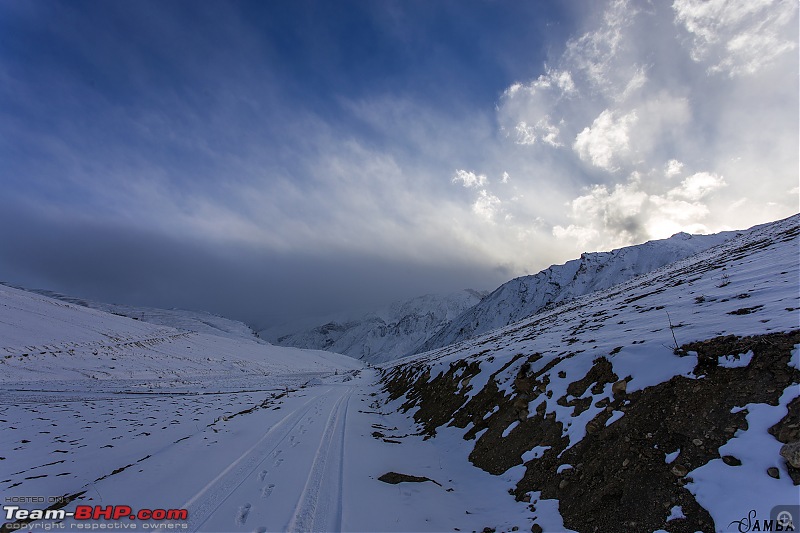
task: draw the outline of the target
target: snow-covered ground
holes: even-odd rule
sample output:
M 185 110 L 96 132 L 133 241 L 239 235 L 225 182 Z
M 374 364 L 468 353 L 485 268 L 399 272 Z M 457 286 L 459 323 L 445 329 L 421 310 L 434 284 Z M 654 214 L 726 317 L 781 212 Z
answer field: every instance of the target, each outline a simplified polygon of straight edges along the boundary
M 189 521 L 172 524 L 194 531 L 437 531 L 453 527 L 474 531 L 490 525 L 525 526 L 524 507 L 506 494 L 511 482 L 474 469 L 463 454 L 453 452 L 461 447 L 460 438 L 424 440 L 408 416 L 377 409 L 381 392 L 376 373 L 350 357 L 332 353 L 273 346 L 247 339 L 181 331 L 0 285 L 0 378 L 3 386 L 0 390 L 0 492 L 5 497 L 76 498 L 63 509 L 73 512 L 77 505 L 126 505 L 134 509 L 188 509 Z M 377 479 L 391 471 L 435 480 L 391 485 Z M 46 508 L 48 504 L 18 503 L 24 509 Z M 39 520 L 28 527 L 44 527 L 53 521 Z
M 621 284 L 548 309 L 516 323 L 453 346 L 388 363 L 377 370 L 341 354 L 268 345 L 243 336 L 222 336 L 174 329 L 0 285 L 0 491 L 4 497 L 68 497 L 67 512 L 81 505 L 125 505 L 135 509 L 187 509 L 188 520 L 168 524 L 187 531 L 462 531 L 614 530 L 727 531 L 752 510 L 768 519 L 772 505 L 797 503 L 800 493 L 778 451 L 782 444 L 769 431 L 783 422 L 800 395 L 800 345 L 778 348 L 800 330 L 799 216 L 744 233 L 719 246 Z M 714 346 L 747 346 L 716 353 L 701 342 L 715 337 Z M 110 527 L 145 525 L 125 518 L 105 524 Z M 782 425 L 783 438 L 795 438 L 791 423 Z M 676 354 L 675 344 L 688 345 L 686 355 Z M 18 504 L 26 509 L 47 507 L 31 502 Z
M 150 323 L 169 327 L 183 331 L 188 331 L 241 339 L 254 340 L 258 338 L 255 332 L 245 323 L 203 311 L 195 311 L 179 309 L 165 309 L 98 302 L 74 297 L 43 289 L 30 289 L 3 284 L 11 287 L 20 289 L 82 307 L 86 307 Z
M 548 308 L 615 285 L 718 245 L 735 236 L 737 232 L 723 232 L 710 235 L 694 235 L 679 233 L 667 239 L 649 241 L 645 243 L 604 252 L 585 253 L 578 258 L 559 265 L 554 265 L 534 275 L 519 277 L 505 283 L 436 332 L 423 344 L 417 347 L 416 353 L 437 349 L 516 322 Z
M 723 244 L 637 278 L 550 309 L 468 341 L 385 364 L 387 382 L 397 398 L 386 408 L 407 410 L 431 433 L 459 428 L 474 464 L 505 476 L 518 467 L 516 496 L 534 500 L 536 521 L 547 530 L 566 511 L 572 524 L 588 529 L 660 527 L 727 531 L 754 509 L 759 519 L 769 519 L 773 506 L 800 503 L 800 489 L 794 485 L 786 462 L 778 453 L 783 443 L 766 430 L 784 420 L 789 441 L 800 437 L 792 423 L 800 413 L 787 414 L 789 404 L 800 396 L 799 345 L 777 348 L 800 331 L 800 215 L 743 233 Z M 685 355 L 676 354 L 676 347 L 710 339 L 715 341 L 691 346 Z M 728 345 L 731 351 L 716 355 L 714 350 Z M 737 345 L 758 347 L 753 355 L 750 348 L 735 350 Z M 543 508 L 541 497 L 556 503 Z

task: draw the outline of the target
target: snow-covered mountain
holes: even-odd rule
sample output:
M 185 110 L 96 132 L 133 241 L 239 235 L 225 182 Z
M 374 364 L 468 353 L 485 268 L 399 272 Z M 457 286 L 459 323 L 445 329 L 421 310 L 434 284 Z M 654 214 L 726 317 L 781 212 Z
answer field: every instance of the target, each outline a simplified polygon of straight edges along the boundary
M 468 289 L 448 294 L 429 294 L 401 302 L 396 302 L 372 312 L 338 317 L 311 325 L 306 322 L 293 331 L 291 325 L 260 331 L 259 336 L 279 345 L 333 351 L 365 361 L 377 363 L 397 358 L 412 352 L 447 323 L 480 301 L 486 293 Z
M 415 354 L 443 347 L 497 328 L 511 324 L 549 307 L 607 288 L 722 243 L 735 236 L 736 232 L 723 232 L 711 235 L 693 235 L 679 233 L 667 239 L 649 241 L 643 244 L 613 250 L 609 252 L 583 253 L 581 257 L 561 265 L 554 265 L 534 275 L 519 277 L 504 284 L 434 334 L 416 349 Z
M 214 334 L 182 330 L 74 304 L 0 284 L 0 372 L 4 379 L 17 383 L 35 380 L 94 379 L 181 379 L 188 376 L 237 375 L 244 373 L 260 376 L 307 371 L 333 372 L 340 368 L 358 368 L 360 364 L 347 357 L 326 352 L 272 346 L 252 336 L 218 335 L 219 329 L 213 328 Z
M 127 519 L 97 521 L 101 529 L 144 521 L 138 510 L 169 509 L 186 512 L 167 525 L 191 531 L 674 531 L 728 531 L 745 522 L 765 528 L 779 510 L 795 511 L 800 481 L 800 215 L 746 231 L 717 246 L 613 286 L 540 311 L 513 324 L 437 350 L 366 368 L 353 358 L 334 353 L 273 346 L 241 338 L 182 331 L 0 285 L 0 465 L 0 492 L 19 499 L 20 513 L 7 513 L 2 531 L 81 522 L 70 516 L 30 516 L 45 506 L 25 495 L 41 495 L 53 511 L 77 512 L 79 506 L 128 506 Z
M 245 323 L 203 311 L 194 311 L 178 309 L 165 309 L 104 303 L 79 298 L 44 289 L 31 289 L 3 283 L 1 284 L 34 293 L 78 306 L 85 307 L 154 324 L 170 327 L 185 332 L 195 332 L 237 339 L 240 338 L 263 343 L 252 328 Z
M 444 438 L 464 442 L 463 452 L 475 466 L 511 482 L 509 492 L 530 510 L 531 531 L 742 531 L 773 527 L 781 509 L 792 513 L 796 529 L 800 476 L 800 222 L 800 215 L 750 229 L 719 245 L 643 275 L 537 313 L 510 325 L 447 347 L 381 365 L 389 398 L 380 411 L 402 410 L 413 417 L 429 440 Z M 601 286 L 604 272 L 589 268 L 601 281 L 587 275 L 580 286 Z

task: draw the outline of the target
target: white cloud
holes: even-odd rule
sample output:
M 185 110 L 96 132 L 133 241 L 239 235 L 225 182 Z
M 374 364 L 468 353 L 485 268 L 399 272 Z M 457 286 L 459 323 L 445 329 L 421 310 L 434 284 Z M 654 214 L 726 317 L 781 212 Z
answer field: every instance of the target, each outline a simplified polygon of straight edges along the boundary
M 504 171 L 502 175 L 501 182 L 501 183 L 505 183 L 504 184 L 509 182 L 510 176 L 508 172 Z
M 472 206 L 472 211 L 476 214 L 490 222 L 498 212 L 502 203 L 498 197 L 493 195 L 482 189 L 479 192 L 479 196 Z
M 461 182 L 464 187 L 471 188 L 483 187 L 487 184 L 488 180 L 486 175 L 477 175 L 473 172 L 458 169 L 451 181 L 454 183 Z
M 615 99 L 625 92 L 625 87 L 629 86 L 633 87 L 643 84 L 643 72 L 640 66 L 633 64 L 620 64 L 620 59 L 627 54 L 630 42 L 626 37 L 626 33 L 639 13 L 627 0 L 614 0 L 609 3 L 602 16 L 602 23 L 597 29 L 587 32 L 578 38 L 569 40 L 565 54 L 566 61 L 577 71 L 581 72 L 588 82 L 591 89 L 605 94 Z
M 516 144 L 525 145 L 532 145 L 539 141 L 553 147 L 559 147 L 563 145 L 558 139 L 560 131 L 558 127 L 549 122 L 549 117 L 545 116 L 534 125 L 530 126 L 524 121 L 519 122 L 515 128 L 517 133 Z
M 682 171 L 684 164 L 676 159 L 670 159 L 665 166 L 665 175 L 670 178 L 679 175 Z
M 545 74 L 541 75 L 529 86 L 528 90 L 532 92 L 536 90 L 541 90 L 555 88 L 559 89 L 561 96 L 574 96 L 577 92 L 575 84 L 569 71 L 563 70 L 552 69 L 545 67 Z
M 605 249 L 633 244 L 656 238 L 664 238 L 680 231 L 693 233 L 710 231 L 704 223 L 711 211 L 703 200 L 713 192 L 725 186 L 724 178 L 708 172 L 700 172 L 686 178 L 678 186 L 661 193 L 651 192 L 652 184 L 644 181 L 639 173 L 633 173 L 625 184 L 617 184 L 611 189 L 604 185 L 596 185 L 569 203 L 571 218 L 576 222 L 567 226 L 555 225 L 552 234 L 560 240 L 573 239 L 581 246 L 589 246 L 595 249 Z
M 779 56 L 796 48 L 797 4 L 796 0 L 675 0 L 673 7 L 676 22 L 692 35 L 691 57 L 696 61 L 710 63 L 709 70 L 713 72 L 724 72 L 732 76 L 755 73 L 771 63 Z
M 683 199 L 692 202 L 697 202 L 710 193 L 726 185 L 723 177 L 707 172 L 700 172 L 690 176 L 683 180 L 679 186 L 667 192 L 667 197 L 671 199 Z
M 606 109 L 595 119 L 591 126 L 586 128 L 578 134 L 573 145 L 575 151 L 581 159 L 610 172 L 615 170 L 615 165 L 619 158 L 630 151 L 629 136 L 630 127 L 637 121 L 637 114 L 633 112 L 618 117 L 614 111 Z

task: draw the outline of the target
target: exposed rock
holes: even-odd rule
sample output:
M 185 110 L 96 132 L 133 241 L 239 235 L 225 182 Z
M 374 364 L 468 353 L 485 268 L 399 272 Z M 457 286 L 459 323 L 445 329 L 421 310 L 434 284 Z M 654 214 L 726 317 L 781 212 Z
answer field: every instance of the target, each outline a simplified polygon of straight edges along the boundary
M 722 457 L 722 459 L 725 464 L 729 466 L 739 466 L 743 463 L 739 459 L 733 456 L 729 455 L 726 455 Z
M 440 486 L 441 484 L 430 478 L 422 476 L 416 476 L 393 472 L 389 472 L 379 477 L 378 480 L 389 484 L 396 484 L 404 482 L 414 482 L 416 483 L 430 481 Z
M 636 521 L 636 529 L 663 530 L 669 510 L 651 503 L 667 501 L 682 508 L 686 518 L 680 520 L 680 531 L 715 531 L 713 519 L 684 486 L 690 482 L 687 473 L 719 457 L 719 448 L 730 440 L 739 429 L 747 430 L 746 410 L 731 412 L 734 407 L 756 402 L 776 405 L 784 389 L 800 379 L 800 372 L 787 364 L 792 350 L 800 341 L 800 332 L 747 337 L 725 336 L 683 346 L 685 350 L 698 352 L 698 361 L 715 361 L 722 354 L 754 352 L 749 366 L 728 369 L 715 364 L 702 369 L 703 380 L 679 376 L 654 386 L 610 398 L 595 407 L 601 411 L 586 424 L 586 437 L 570 446 L 561 423 L 536 399 L 549 391 L 549 372 L 555 363 L 549 363 L 534 373 L 524 362 L 509 392 L 502 393 L 495 380 L 500 370 L 491 375 L 483 388 L 468 398 L 458 381 L 479 372 L 476 359 L 455 361 L 447 372 L 433 379 L 423 370 L 402 366 L 386 376 L 387 388 L 398 396 L 407 391 L 405 409 L 418 408 L 413 416 L 429 434 L 442 424 L 471 428 L 463 436 L 469 440 L 480 434 L 469 457 L 476 466 L 497 475 L 522 462 L 521 454 L 537 446 L 549 447 L 540 457 L 527 463 L 525 473 L 515 489 L 517 500 L 536 490 L 546 499 L 557 499 L 565 527 L 580 531 L 621 531 L 620 524 Z M 588 390 L 602 391 L 607 383 L 617 383 L 617 393 L 627 381 L 613 376 L 607 360 L 598 358 L 585 377 L 568 385 L 567 395 L 555 399 L 559 405 L 586 410 L 577 400 L 591 397 Z M 796 409 L 790 402 L 790 414 L 774 428 L 774 434 L 793 435 Z M 502 431 L 518 418 L 520 407 L 529 404 L 538 405 L 505 439 Z M 681 448 L 680 463 L 665 464 L 663 451 Z M 556 474 L 561 464 L 583 465 L 580 469 Z M 626 414 L 608 426 L 604 425 L 615 410 Z M 742 464 L 736 457 L 726 456 L 722 459 L 731 466 Z M 505 366 L 519 364 L 519 356 Z M 575 355 L 567 352 L 560 361 Z
M 671 469 L 672 474 L 676 476 L 677 477 L 683 477 L 687 475 L 688 474 L 688 470 L 685 466 L 680 464 L 675 464 Z
M 800 468 L 800 441 L 796 441 L 789 443 L 785 444 L 780 450 L 780 454 L 787 462 L 790 466 L 796 468 Z
M 775 467 L 771 467 L 767 469 L 767 474 L 771 477 L 776 479 L 780 479 L 780 474 L 778 468 Z

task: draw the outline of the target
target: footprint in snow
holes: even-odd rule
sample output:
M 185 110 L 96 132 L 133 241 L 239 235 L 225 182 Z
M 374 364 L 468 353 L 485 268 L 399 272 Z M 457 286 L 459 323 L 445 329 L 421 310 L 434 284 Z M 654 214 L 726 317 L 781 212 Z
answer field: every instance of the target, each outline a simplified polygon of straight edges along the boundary
M 239 525 L 243 525 L 245 524 L 250 511 L 251 505 L 250 503 L 247 503 L 240 507 L 239 507 L 235 521 Z
M 280 458 L 275 461 L 274 466 L 276 467 L 280 466 L 284 459 Z
M 263 527 L 258 527 L 255 531 L 254 529 L 254 533 L 265 533 L 267 532 L 267 528 L 262 526 Z
M 262 470 L 258 475 L 258 477 L 259 481 L 263 481 L 265 478 L 268 472 L 267 470 Z
M 262 488 L 261 493 L 262 498 L 266 498 L 270 496 L 275 486 L 276 485 L 271 483 L 267 485 Z

